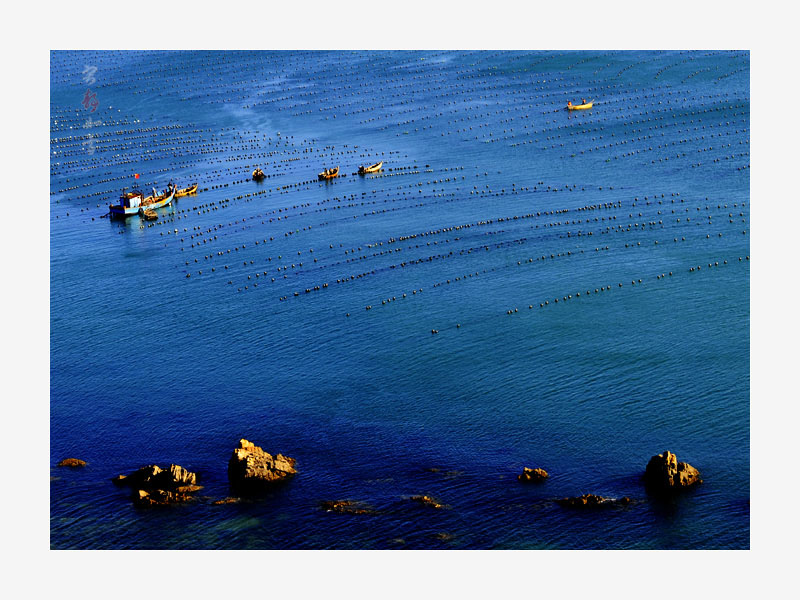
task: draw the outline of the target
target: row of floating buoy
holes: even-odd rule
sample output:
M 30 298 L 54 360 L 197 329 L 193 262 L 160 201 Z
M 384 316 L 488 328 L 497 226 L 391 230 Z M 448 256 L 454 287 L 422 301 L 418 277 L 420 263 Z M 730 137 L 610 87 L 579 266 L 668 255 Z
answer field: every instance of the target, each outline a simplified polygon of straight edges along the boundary
M 384 253 L 373 253 L 373 256 L 381 255 Z M 368 257 L 368 255 L 364 255 L 359 259 L 363 259 Z M 685 237 L 683 237 L 682 240 L 685 241 Z M 641 242 L 640 242 L 636 245 L 641 245 Z M 393 241 L 394 240 L 390 239 L 389 242 Z M 345 253 L 349 252 L 347 251 L 349 250 L 345 250 Z M 404 264 L 400 266 L 405 266 L 405 264 Z M 674 240 L 677 241 L 677 238 Z M 657 244 L 657 240 L 655 243 Z M 419 247 L 418 245 L 415 247 Z M 728 206 L 726 205 L 725 205 L 726 207 Z M 431 242 L 427 243 L 430 244 L 430 243 Z M 663 193 L 662 196 L 663 198 Z M 681 201 L 683 201 L 682 199 Z M 382 243 L 381 241 L 380 243 Z M 627 247 L 627 244 L 626 245 Z
M 663 195 L 662 194 L 662 196 L 663 196 Z M 673 210 L 673 212 L 674 212 L 674 211 Z M 641 213 L 640 212 L 640 214 L 641 214 Z
M 595 290 L 587 289 L 583 295 L 589 296 L 593 293 L 596 295 L 612 290 L 612 285 L 607 285 L 594 288 Z M 558 304 L 559 301 L 564 302 L 581 297 L 581 291 L 574 294 L 567 294 L 562 297 L 553 299 L 553 304 Z M 673 271 L 666 273 L 657 274 L 655 279 L 659 280 L 673 276 Z M 519 308 L 506 309 L 506 315 L 513 315 L 519 312 Z M 539 302 L 539 307 L 543 308 L 550 305 L 550 299 Z M 643 280 L 640 278 L 631 281 L 631 285 L 643 284 Z M 709 263 L 708 266 L 713 267 L 721 265 L 718 260 L 713 263 Z M 702 267 L 690 267 L 690 272 L 694 272 Z M 617 287 L 624 288 L 623 282 L 619 282 Z M 533 310 L 534 304 L 529 304 L 528 308 Z M 723 265 L 728 264 L 728 260 L 722 260 Z M 460 323 L 456 323 L 456 329 L 461 327 Z M 438 333 L 438 330 L 433 329 L 431 333 Z M 749 255 L 744 258 L 749 261 Z M 739 257 L 739 263 L 743 257 Z
M 390 299 L 388 299 L 382 302 L 382 304 L 385 304 L 392 301 L 394 298 Z M 442 283 L 436 283 L 435 282 L 434 287 L 439 287 L 437 286 L 442 285 Z M 569 251 L 563 254 L 566 256 L 567 256 L 571 254 L 571 252 Z M 458 281 L 460 277 L 456 277 L 453 281 Z M 610 248 L 607 246 L 605 246 L 604 250 L 608 250 Z M 425 260 L 421 259 L 418 261 L 414 261 L 417 262 L 425 262 L 423 261 Z M 532 257 L 531 259 L 528 259 L 528 263 L 533 261 Z M 600 249 L 598 246 L 595 250 L 595 251 L 599 251 Z M 556 256 L 553 254 L 551 254 L 551 258 L 553 258 Z M 541 259 L 545 259 L 547 257 L 543 256 L 542 255 Z M 445 281 L 447 282 L 442 282 L 449 284 L 450 280 Z M 518 266 L 520 263 L 521 265 L 521 261 L 517 261 Z M 440 255 L 440 257 L 446 257 L 446 255 Z M 559 256 L 563 255 L 560 252 L 558 255 Z M 631 283 L 635 285 L 635 280 Z M 682 240 L 685 241 L 685 237 L 683 237 Z M 677 238 L 675 238 L 675 241 L 677 241 Z M 626 247 L 628 247 L 628 244 L 626 244 Z M 428 257 L 431 258 L 436 258 L 434 257 Z M 403 263 L 406 264 L 410 264 L 408 263 Z M 657 240 L 655 243 L 657 244 Z M 637 245 L 641 245 L 640 243 Z M 582 249 L 581 252 L 583 252 Z M 405 295 L 402 296 L 405 297 Z

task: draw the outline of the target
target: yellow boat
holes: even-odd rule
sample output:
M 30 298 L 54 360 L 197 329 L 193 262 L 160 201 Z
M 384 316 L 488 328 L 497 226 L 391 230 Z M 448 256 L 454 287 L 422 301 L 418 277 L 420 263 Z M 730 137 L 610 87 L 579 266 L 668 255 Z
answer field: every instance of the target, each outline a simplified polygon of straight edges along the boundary
M 326 180 L 334 178 L 338 176 L 339 172 L 339 165 L 336 168 L 328 170 L 328 169 L 324 170 L 323 172 L 318 174 L 318 180 Z
M 198 184 L 193 184 L 192 186 L 179 190 L 175 191 L 175 198 L 183 197 L 196 192 L 198 188 Z
M 358 173 L 362 175 L 365 174 L 378 172 L 383 166 L 383 161 L 379 162 L 368 167 L 359 166 Z
M 252 175 L 252 179 L 256 181 L 260 181 L 264 179 L 265 175 L 261 169 L 259 168 L 258 168 L 253 171 Z
M 588 103 L 577 105 L 572 105 L 570 100 L 568 103 L 566 108 L 569 110 L 580 110 L 591 109 L 593 105 L 593 101 L 588 102 Z

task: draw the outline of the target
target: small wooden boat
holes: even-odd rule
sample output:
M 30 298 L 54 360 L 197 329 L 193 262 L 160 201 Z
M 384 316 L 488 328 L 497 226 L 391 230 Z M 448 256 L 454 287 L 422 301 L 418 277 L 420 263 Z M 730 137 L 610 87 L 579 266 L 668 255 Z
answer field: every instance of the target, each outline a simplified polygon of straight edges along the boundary
M 588 101 L 590 102 L 578 105 L 573 105 L 569 101 L 567 105 L 567 110 L 580 110 L 591 109 L 593 105 L 593 101 Z
M 265 175 L 263 171 L 259 168 L 258 168 L 253 171 L 252 175 L 252 179 L 256 181 L 259 181 L 265 178 Z
M 383 165 L 383 161 L 372 165 L 368 167 L 359 166 L 358 173 L 362 175 L 370 173 L 374 173 L 379 171 Z
M 175 194 L 174 190 L 160 195 L 149 196 L 145 198 L 141 191 L 136 190 L 121 194 L 119 205 L 109 205 L 109 215 L 114 216 L 126 217 L 132 215 L 139 214 L 140 209 L 156 209 L 170 204 Z
M 323 172 L 318 174 L 318 180 L 328 180 L 337 177 L 339 173 L 339 165 L 333 169 L 328 170 L 328 169 L 324 170 Z
M 193 184 L 192 186 L 175 191 L 175 198 L 180 198 L 197 192 L 198 184 Z
M 140 217 L 141 215 L 145 220 L 150 221 L 158 220 L 158 216 L 156 212 L 150 208 L 145 209 L 139 208 Z

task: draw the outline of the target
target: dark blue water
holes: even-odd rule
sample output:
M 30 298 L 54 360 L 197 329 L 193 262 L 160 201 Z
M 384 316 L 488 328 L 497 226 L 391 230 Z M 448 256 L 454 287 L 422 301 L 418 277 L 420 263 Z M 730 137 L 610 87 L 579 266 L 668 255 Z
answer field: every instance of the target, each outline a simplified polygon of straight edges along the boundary
M 51 547 L 56 548 L 749 548 L 749 53 L 743 52 L 68 52 L 51 53 Z M 265 497 L 221 507 L 209 502 L 229 495 L 225 465 L 235 443 L 242 438 L 298 459 L 298 476 Z M 151 464 L 177 463 L 199 474 L 203 488 L 196 503 L 159 510 L 139 510 L 109 478 Z M 200 182 L 201 194 L 176 200 L 154 223 L 104 218 L 123 186 L 162 187 Z M 703 485 L 671 501 L 647 496 L 639 479 L 650 456 L 668 449 L 702 471 Z M 585 493 L 635 499 L 630 507 L 586 514 L 560 508 L 552 500 Z M 320 501 L 361 500 L 377 511 L 373 516 L 322 512 Z M 524 486 L 515 480 L 523 466 L 544 467 L 552 476 L 543 486 Z M 430 494 L 448 507 L 439 511 L 407 501 L 416 494 Z M 338 164 L 347 177 L 319 184 L 315 174 Z M 384 160 L 383 174 L 352 176 L 359 165 Z M 81 471 L 53 466 L 67 455 L 89 462 Z M 593 98 L 591 111 L 567 113 L 564 104 Z M 96 111 L 81 105 L 88 87 L 96 96 Z M 259 184 L 248 179 L 257 165 L 270 176 Z

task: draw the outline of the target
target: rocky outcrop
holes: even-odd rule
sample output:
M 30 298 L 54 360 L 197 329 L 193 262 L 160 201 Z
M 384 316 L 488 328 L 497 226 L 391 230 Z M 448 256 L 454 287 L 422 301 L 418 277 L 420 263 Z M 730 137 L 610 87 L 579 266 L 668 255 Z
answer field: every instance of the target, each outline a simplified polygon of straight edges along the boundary
M 232 497 L 228 497 L 218 500 L 212 502 L 213 505 L 217 505 L 234 504 L 238 503 L 242 500 L 240 498 Z
M 189 471 L 178 465 L 171 464 L 166 470 L 156 465 L 150 465 L 143 467 L 128 475 L 120 475 L 112 480 L 115 485 L 130 487 L 133 491 L 133 500 L 136 505 L 142 506 L 166 505 L 186 502 L 193 499 L 192 494 L 203 487 L 196 485 L 197 477 L 195 473 Z
M 441 509 L 445 507 L 433 498 L 429 496 L 425 495 L 411 496 L 410 499 L 411 501 L 436 509 Z
M 279 454 L 273 456 L 247 440 L 241 439 L 238 445 L 234 450 L 228 462 L 228 477 L 232 486 L 245 489 L 256 489 L 285 480 L 298 472 L 295 468 L 296 460 Z
M 664 453 L 653 456 L 647 464 L 644 478 L 646 487 L 652 492 L 659 494 L 669 494 L 695 485 L 702 482 L 699 471 L 687 463 L 678 461 L 676 455 L 666 450 Z
M 59 467 L 71 467 L 73 468 L 78 467 L 82 467 L 86 466 L 86 462 L 82 460 L 74 458 L 66 458 L 61 461 L 56 465 Z
M 557 504 L 563 507 L 574 508 L 603 508 L 617 506 L 625 506 L 632 502 L 630 498 L 624 497 L 617 499 L 611 498 L 607 498 L 593 494 L 585 494 L 581 496 L 566 498 L 556 500 Z
M 325 501 L 320 504 L 320 507 L 327 512 L 334 512 L 338 513 L 362 515 L 367 514 L 376 514 L 376 511 L 360 502 L 348 500 L 340 500 L 338 501 Z
M 153 490 L 136 490 L 133 496 L 134 503 L 138 506 L 163 506 L 173 504 L 189 502 L 194 499 L 190 492 L 177 490 L 173 491 L 157 489 Z
M 196 474 L 185 469 L 178 465 L 171 464 L 167 469 L 163 469 L 156 465 L 150 465 L 143 467 L 128 475 L 120 475 L 112 480 L 116 485 L 125 485 L 135 489 L 171 489 L 185 485 L 195 485 L 197 480 Z
M 524 467 L 522 474 L 518 475 L 518 480 L 522 482 L 526 482 L 539 483 L 544 481 L 550 476 L 544 469 L 538 468 L 533 468 Z

